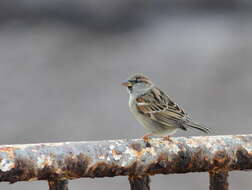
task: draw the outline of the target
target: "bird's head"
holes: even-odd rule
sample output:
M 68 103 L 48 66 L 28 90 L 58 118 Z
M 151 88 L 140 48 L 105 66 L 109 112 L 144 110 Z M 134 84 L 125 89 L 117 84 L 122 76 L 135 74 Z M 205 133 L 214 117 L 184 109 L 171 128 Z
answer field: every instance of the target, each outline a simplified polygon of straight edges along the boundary
M 148 90 L 153 87 L 154 84 L 152 82 L 148 77 L 142 74 L 135 74 L 131 76 L 127 79 L 127 81 L 122 83 L 123 86 L 127 87 L 130 94 L 140 94 L 144 93 Z

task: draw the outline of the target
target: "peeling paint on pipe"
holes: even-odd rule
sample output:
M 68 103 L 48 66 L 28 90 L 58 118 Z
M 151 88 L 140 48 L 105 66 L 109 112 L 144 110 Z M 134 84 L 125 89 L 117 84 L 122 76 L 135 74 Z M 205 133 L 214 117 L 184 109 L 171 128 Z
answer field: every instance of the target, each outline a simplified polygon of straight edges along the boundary
M 158 174 L 184 173 L 191 172 L 211 172 L 252 169 L 252 134 L 248 135 L 207 136 L 201 137 L 194 137 L 186 138 L 184 137 L 172 138 L 172 142 L 157 138 L 150 139 L 147 144 L 142 139 L 128 140 L 115 140 L 91 142 L 73 142 L 51 143 L 16 145 L 4 145 L 0 146 L 0 181 L 7 181 L 12 183 L 17 181 L 46 180 L 52 181 L 78 178 L 85 177 L 102 177 L 123 176 L 127 175 L 132 176 L 142 176 Z

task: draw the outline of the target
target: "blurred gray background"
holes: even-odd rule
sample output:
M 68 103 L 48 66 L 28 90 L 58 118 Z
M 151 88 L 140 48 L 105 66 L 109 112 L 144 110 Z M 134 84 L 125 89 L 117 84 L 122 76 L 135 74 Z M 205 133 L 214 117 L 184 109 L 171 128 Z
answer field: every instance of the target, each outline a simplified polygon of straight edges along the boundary
M 0 144 L 101 140 L 105 139 L 136 138 L 142 137 L 145 131 L 134 119 L 128 109 L 128 93 L 120 84 L 131 74 L 138 72 L 145 73 L 153 79 L 155 83 L 172 97 L 190 113 L 194 119 L 206 124 L 218 134 L 244 134 L 251 133 L 252 113 L 251 97 L 252 93 L 252 37 L 252 5 L 250 1 L 204 0 L 156 1 L 130 0 L 119 1 L 115 0 L 98 1 L 92 0 L 55 1 L 43 0 L 15 0 L 9 1 L 5 0 L 0 2 L 0 123 L 1 129 Z M 159 175 L 152 177 L 151 188 L 157 190 L 168 189 L 208 189 L 208 173 L 197 173 L 182 175 Z M 78 179 L 70 182 L 70 189 L 129 189 L 127 177 L 98 179 Z M 230 177 L 230 189 L 249 189 L 252 185 L 252 172 L 231 172 Z M 11 185 L 4 183 L 0 183 L 0 189 L 32 189 L 47 189 L 47 182 L 23 182 Z M 176 136 L 203 135 L 192 131 L 187 133 L 180 131 Z

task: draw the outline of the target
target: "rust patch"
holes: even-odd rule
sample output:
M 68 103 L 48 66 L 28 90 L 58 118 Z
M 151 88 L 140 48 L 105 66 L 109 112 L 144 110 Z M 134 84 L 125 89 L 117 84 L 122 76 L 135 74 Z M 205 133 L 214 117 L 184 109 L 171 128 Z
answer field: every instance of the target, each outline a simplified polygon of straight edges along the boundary
M 146 176 L 130 176 L 128 177 L 130 184 L 132 190 L 139 190 L 137 189 L 146 190 L 150 190 L 150 177 L 145 175 Z
M 15 150 L 15 148 L 11 147 L 1 147 L 0 150 L 0 152 L 7 152 Z
M 140 175 L 143 171 L 143 167 L 140 163 L 139 165 L 139 161 L 134 162 L 133 164 L 126 168 L 123 168 L 127 170 L 129 175 L 139 174 Z
M 171 162 L 167 162 L 163 160 L 162 161 L 156 162 L 151 163 L 148 168 L 147 173 L 147 174 L 152 175 L 156 175 L 154 174 L 161 173 L 165 174 L 169 173 L 170 169 L 170 165 L 169 163 Z M 164 168 L 163 166 L 165 165 L 166 167 Z
M 16 158 L 15 163 L 15 168 L 14 168 L 9 171 L 5 173 L 6 172 L 0 172 L 0 175 L 1 181 L 7 181 L 11 183 L 14 183 L 18 181 L 28 181 L 31 179 L 37 179 L 37 178 L 36 174 L 35 169 L 32 162 L 34 161 L 21 159 L 17 160 Z
M 7 154 L 9 159 L 13 159 L 14 157 L 14 152 L 16 149 L 17 148 L 9 147 L 1 147 L 0 150 L 0 152 L 3 152 Z
M 179 151 L 178 154 L 178 160 L 176 160 L 174 167 L 178 168 L 179 168 L 179 171 L 183 172 L 187 170 L 188 167 L 190 162 L 191 162 L 191 153 L 188 151 Z M 175 168 L 173 169 L 177 170 Z
M 118 155 L 122 155 L 120 154 L 122 153 L 114 149 L 112 151 L 112 155 L 114 156 Z
M 220 151 L 216 152 L 214 156 L 213 157 L 213 162 L 211 168 L 212 171 L 216 173 L 219 171 L 226 170 L 229 166 L 231 159 L 226 151 L 224 150 L 225 151 Z
M 157 161 L 152 162 L 149 166 L 147 172 L 148 170 L 148 174 L 153 175 L 157 173 L 165 173 L 163 174 L 169 173 L 170 169 L 171 171 L 172 165 L 173 160 L 169 160 L 168 154 L 166 153 L 161 153 L 158 158 Z
M 147 147 L 146 149 L 143 149 L 140 143 L 132 143 L 130 146 L 130 148 L 133 148 L 131 149 L 134 154 L 138 159 L 143 155 L 144 151 L 148 151 Z
M 162 168 L 166 168 L 170 165 L 168 164 L 169 162 L 169 158 L 167 153 L 161 153 L 158 159 L 158 165 L 160 166 L 160 170 Z
M 130 145 L 134 150 L 138 152 L 142 151 L 142 147 L 140 143 L 134 143 Z
M 91 177 L 103 177 L 105 176 L 112 177 L 117 175 L 121 175 L 123 173 L 124 169 L 121 167 L 117 167 L 117 166 L 112 164 L 108 164 L 104 162 L 100 162 L 95 164 L 90 168 L 89 168 L 88 172 L 88 176 Z
M 241 147 L 242 148 L 239 148 L 236 152 L 237 162 L 238 166 L 237 167 L 242 170 L 248 168 L 252 166 L 252 155 L 249 154 L 247 150 Z
M 90 164 L 91 160 L 90 158 L 81 153 L 82 154 L 80 154 L 76 156 L 72 155 L 65 158 L 63 167 L 61 165 L 63 173 L 68 177 L 73 178 L 78 178 L 84 175 L 87 171 L 88 165 Z M 60 167 L 60 163 L 58 163 L 59 165 Z
M 151 144 L 148 142 L 146 142 L 146 146 L 147 148 L 151 148 Z
M 205 171 L 209 170 L 209 161 L 210 161 L 208 156 L 206 155 L 204 150 L 198 149 L 196 152 L 191 155 L 191 161 L 189 162 L 187 168 L 188 166 L 189 171 L 193 171 L 197 170 L 200 171 L 204 170 Z
M 118 165 L 114 164 L 109 164 L 105 162 L 99 162 L 93 165 L 89 168 L 87 173 L 89 177 L 105 177 L 103 176 L 112 177 L 122 175 L 122 176 L 129 175 L 133 175 L 137 174 L 142 175 L 144 174 L 143 167 L 140 163 L 139 165 L 139 161 L 135 161 L 130 165 L 126 167 L 122 167 Z
M 207 171 L 209 168 L 209 158 L 206 156 L 203 157 L 205 151 L 199 150 L 195 153 L 191 153 L 189 150 L 181 151 L 180 151 L 176 154 L 178 155 L 173 155 L 172 157 L 166 153 L 161 153 L 156 162 L 154 162 L 150 164 L 148 170 L 148 174 L 152 175 L 158 173 L 168 174 L 169 173 L 184 173 L 193 171 L 194 172 Z
M 220 171 L 216 173 L 217 172 L 209 172 L 210 178 L 210 185 L 209 189 L 212 190 L 228 190 L 228 179 L 227 181 L 228 175 L 228 171 Z
M 41 174 L 38 177 L 38 179 L 43 180 L 54 180 L 61 177 L 63 175 L 61 174 L 56 172 L 56 168 L 55 170 L 54 168 L 49 166 L 45 166 L 44 168 L 40 170 L 39 174 Z
M 66 180 L 57 180 L 53 181 L 48 181 L 49 189 L 52 190 L 60 190 L 58 189 L 63 190 L 68 190 L 68 181 Z

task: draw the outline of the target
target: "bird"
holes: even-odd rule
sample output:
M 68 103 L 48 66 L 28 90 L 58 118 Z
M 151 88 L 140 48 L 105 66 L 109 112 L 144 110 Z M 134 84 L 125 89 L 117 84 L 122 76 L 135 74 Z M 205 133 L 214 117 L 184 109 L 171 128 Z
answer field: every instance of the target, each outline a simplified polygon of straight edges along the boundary
M 199 123 L 192 120 L 188 113 L 187 113 L 165 93 L 161 90 L 155 86 L 151 79 L 143 74 L 138 73 L 130 76 L 126 81 L 121 84 L 127 88 L 129 95 L 129 108 L 132 113 L 140 124 L 150 132 L 146 134 L 142 137 L 147 142 L 150 136 L 160 136 L 167 140 L 172 141 L 169 137 L 179 129 L 186 131 L 191 128 L 198 130 L 205 133 L 209 133 L 210 129 Z

